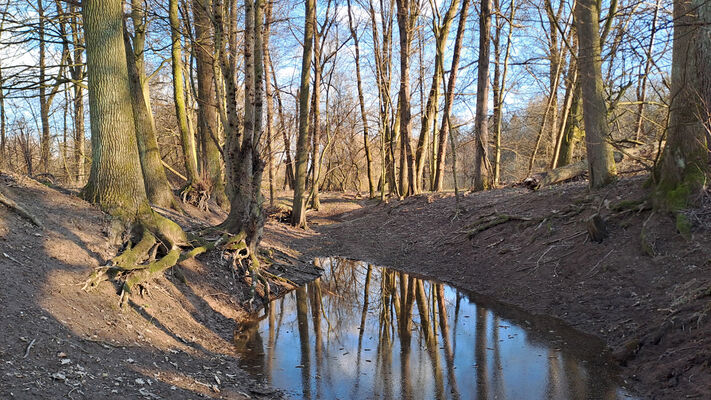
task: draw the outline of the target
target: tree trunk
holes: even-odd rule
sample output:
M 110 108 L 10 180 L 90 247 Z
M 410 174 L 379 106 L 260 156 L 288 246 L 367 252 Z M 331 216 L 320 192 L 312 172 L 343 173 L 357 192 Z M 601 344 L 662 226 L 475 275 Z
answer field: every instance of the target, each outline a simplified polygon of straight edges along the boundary
M 311 189 L 310 187 L 311 207 L 316 211 L 320 209 L 319 191 L 319 172 L 320 167 L 319 156 L 321 137 L 321 124 L 320 117 L 322 66 L 322 59 L 321 54 L 322 48 L 321 39 L 324 32 L 323 28 L 319 31 L 318 26 L 318 22 L 315 18 L 314 22 L 315 30 L 314 37 L 313 72 L 314 72 L 311 109 L 311 114 L 312 122 L 310 126 L 312 143 L 311 146 Z
M 489 158 L 488 111 L 489 78 L 490 60 L 491 0 L 482 0 L 479 25 L 479 49 L 478 68 L 477 91 L 477 102 L 475 120 L 475 147 L 473 177 L 473 189 L 477 191 L 490 189 L 492 185 L 492 177 L 491 164 Z
M 356 75 L 358 95 L 361 116 L 361 120 L 363 127 L 363 137 L 364 149 L 366 157 L 366 163 L 369 187 L 369 197 L 371 198 L 375 197 L 375 183 L 372 168 L 372 157 L 369 144 L 369 132 L 367 119 L 367 115 L 365 109 L 365 103 L 363 93 L 360 66 L 360 60 L 359 39 L 354 25 L 350 0 L 347 1 L 348 9 L 348 18 L 351 37 L 354 41 L 355 54 L 354 56 L 356 67 Z
M 501 69 L 500 60 L 500 42 L 501 28 L 498 21 L 503 18 L 500 14 L 499 0 L 496 0 L 497 16 L 497 30 L 495 42 L 496 55 L 496 67 L 494 79 L 494 117 L 493 115 L 495 134 L 495 141 L 494 167 L 492 183 L 495 186 L 499 185 L 501 174 L 501 145 L 502 125 L 503 101 L 505 92 L 513 30 L 514 26 L 513 22 L 516 10 L 515 0 L 512 0 L 510 6 L 511 7 L 508 19 L 509 27 L 503 61 L 503 70 L 500 74 L 500 82 L 497 78 L 497 75 Z
M 297 141 L 296 159 L 295 183 L 292 216 L 292 225 L 306 228 L 305 186 L 306 180 L 308 158 L 309 108 L 309 92 L 314 30 L 315 10 L 315 0 L 305 0 L 305 16 L 304 43 L 301 72 L 301 77 L 299 101 L 299 129 Z
M 49 172 L 50 152 L 50 129 L 49 122 L 50 104 L 47 93 L 46 58 L 45 20 L 43 0 L 37 0 L 38 24 L 39 48 L 39 91 L 40 113 L 41 124 L 40 151 L 40 166 L 45 174 Z
M 133 46 L 131 43 L 128 31 L 124 31 L 127 64 L 129 80 L 129 87 L 131 92 L 133 116 L 139 155 L 146 192 L 149 202 L 160 207 L 177 209 L 178 205 L 166 176 L 157 142 L 154 123 L 151 110 L 145 100 L 145 94 L 149 91 L 143 86 L 148 84 L 143 65 L 143 52 L 145 36 L 145 12 L 140 9 L 143 5 L 134 3 L 132 13 L 135 31 Z
M 286 126 L 286 117 L 285 117 L 279 89 L 276 84 L 276 76 L 271 58 L 269 58 L 269 68 L 271 72 L 271 75 L 275 89 L 274 94 L 276 95 L 278 114 L 279 112 L 279 124 L 284 144 L 285 162 L 285 171 L 284 190 L 287 186 L 293 190 L 294 188 L 294 166 L 291 155 L 291 144 Z
M 84 181 L 85 177 L 85 166 L 86 162 L 85 149 L 84 101 L 84 92 L 82 84 L 84 77 L 84 64 L 83 60 L 84 42 L 84 38 L 81 32 L 81 27 L 77 15 L 79 12 L 76 6 L 71 6 L 72 23 L 73 66 L 69 68 L 73 83 L 74 140 L 74 160 L 75 166 L 76 182 L 80 183 Z
M 183 63 L 181 55 L 181 26 L 179 18 L 178 5 L 178 0 L 169 0 L 169 15 L 171 30 L 171 50 L 173 85 L 173 95 L 175 106 L 176 116 L 181 139 L 185 169 L 188 180 L 188 185 L 197 184 L 199 181 L 197 169 L 197 165 L 195 141 L 193 136 L 188 128 L 187 114 L 185 100 L 183 72 Z
M 453 54 L 449 78 L 447 83 L 447 87 L 442 121 L 440 130 L 438 147 L 434 189 L 437 191 L 443 191 L 443 185 L 445 162 L 447 137 L 449 133 L 449 118 L 454 97 L 454 92 L 456 81 L 456 77 L 459 64 L 461 50 L 470 0 L 463 0 Z
M 709 145 L 708 141 L 709 121 L 711 114 L 711 78 L 707 75 L 711 67 L 711 4 L 702 0 L 675 0 L 673 13 L 674 19 L 670 114 L 666 145 L 660 162 L 655 173 L 657 181 L 657 194 L 656 199 L 659 206 L 674 212 L 678 212 L 686 207 L 699 205 L 707 185 L 709 172 Z M 677 228 L 683 234 L 689 234 L 690 222 L 682 213 L 677 213 Z
M 83 19 L 86 41 L 87 67 L 92 140 L 93 159 L 89 180 L 83 191 L 84 198 L 98 205 L 109 214 L 131 220 L 135 218 L 141 208 L 148 204 L 138 157 L 138 150 L 134 125 L 122 27 L 123 15 L 122 0 L 83 0 Z
M 260 155 L 260 141 L 263 130 L 263 99 L 264 63 L 263 54 L 264 0 L 245 0 L 244 64 L 245 70 L 245 100 L 242 139 L 241 143 L 233 137 L 227 141 L 230 145 L 224 149 L 228 160 L 229 175 L 232 179 L 230 195 L 230 212 L 222 226 L 226 230 L 235 234 L 244 232 L 250 250 L 252 266 L 258 267 L 256 248 L 261 238 L 264 224 L 263 199 L 261 192 L 262 175 L 265 166 Z M 229 135 L 235 135 L 238 133 L 233 131 Z M 229 101 L 237 101 L 230 98 Z
M 435 125 L 436 113 L 439 102 L 439 88 L 444 75 L 443 66 L 443 61 L 447 39 L 459 5 L 459 0 L 453 0 L 444 16 L 442 22 L 438 26 L 435 22 L 433 28 L 435 39 L 435 62 L 430 89 L 427 99 L 425 110 L 422 116 L 420 134 L 417 145 L 415 161 L 417 182 L 421 182 L 424 170 L 427 141 L 431 127 Z
M 266 144 L 267 162 L 269 185 L 269 204 L 273 207 L 275 194 L 274 181 L 274 158 L 272 142 L 273 142 L 273 116 L 274 112 L 272 87 L 268 72 L 265 80 L 265 92 L 267 104 Z M 269 44 L 273 2 L 269 0 L 266 5 L 262 50 L 264 58 L 263 66 L 263 70 L 268 71 L 268 67 L 270 63 L 270 57 Z
M 590 188 L 597 188 L 607 185 L 616 178 L 616 168 L 608 138 L 610 132 L 607 120 L 607 109 L 601 71 L 601 59 L 599 31 L 599 4 L 594 0 L 580 0 L 575 7 L 575 22 L 578 38 L 579 48 L 578 63 L 579 73 L 582 89 L 582 97 L 589 176 Z
M 406 166 L 400 172 L 404 175 L 407 171 L 407 191 L 403 190 L 403 195 L 408 196 L 419 193 L 419 186 L 415 176 L 415 162 L 411 145 L 411 107 L 410 103 L 411 99 L 410 86 L 410 58 L 412 37 L 418 13 L 418 2 L 413 0 L 397 0 L 397 17 L 399 30 L 400 46 L 400 133 Z
M 215 52 L 209 13 L 211 6 L 211 0 L 194 0 L 192 3 L 194 20 L 195 38 L 194 49 L 197 71 L 198 133 L 202 151 L 201 155 L 203 176 L 210 184 L 212 196 L 220 207 L 226 209 L 228 205 L 223 178 L 223 169 L 220 151 L 220 130 L 218 124 L 218 117 L 216 101 L 215 80 L 212 58 Z

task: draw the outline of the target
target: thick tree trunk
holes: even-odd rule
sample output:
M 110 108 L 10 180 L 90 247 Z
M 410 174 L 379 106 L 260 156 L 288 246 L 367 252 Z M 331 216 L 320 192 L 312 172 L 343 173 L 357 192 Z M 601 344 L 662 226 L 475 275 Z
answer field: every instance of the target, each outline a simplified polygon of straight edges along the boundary
M 304 46 L 302 60 L 299 102 L 299 131 L 297 140 L 296 157 L 295 183 L 292 214 L 292 225 L 306 228 L 305 186 L 306 181 L 308 157 L 309 109 L 309 92 L 314 30 L 315 10 L 315 0 L 305 0 L 305 15 Z
M 575 7 L 575 21 L 579 46 L 578 67 L 582 90 L 582 97 L 587 155 L 589 166 L 589 180 L 591 188 L 598 188 L 608 184 L 616 178 L 616 170 L 611 147 L 608 141 L 610 132 L 607 120 L 607 109 L 601 71 L 601 57 L 599 31 L 599 3 L 594 0 L 580 0 Z
M 198 133 L 202 152 L 201 156 L 203 176 L 210 183 L 212 196 L 220 207 L 226 209 L 228 205 L 223 178 L 223 169 L 220 151 L 220 130 L 218 124 L 218 117 L 216 101 L 215 80 L 212 58 L 214 54 L 214 43 L 212 37 L 211 21 L 209 15 L 211 0 L 195 0 L 192 4 L 193 9 L 195 36 L 194 52 L 196 61 L 197 73 Z
M 708 137 L 711 108 L 711 79 L 708 74 L 711 69 L 711 4 L 702 0 L 675 0 L 674 5 L 674 23 L 670 114 L 666 145 L 656 173 L 657 185 L 657 205 L 676 213 L 690 205 L 698 205 L 708 181 L 710 159 Z M 682 234 L 689 234 L 690 222 L 683 214 L 677 213 L 677 227 Z
M 131 220 L 135 219 L 141 208 L 148 205 L 140 167 L 132 109 L 122 25 L 123 17 L 122 0 L 83 0 L 83 19 L 86 41 L 87 67 L 92 140 L 92 165 L 88 183 L 83 190 L 84 198 L 98 205 L 109 214 Z
M 569 164 L 572 162 L 576 144 L 582 140 L 583 134 L 582 101 L 582 91 L 580 82 L 576 81 L 572 89 L 572 95 L 569 115 L 566 121 L 563 134 L 561 139 L 561 143 L 556 167 L 561 167 Z
M 195 184 L 200 181 L 198 177 L 195 141 L 193 136 L 188 128 L 188 123 L 184 89 L 183 68 L 183 63 L 181 55 L 181 26 L 179 18 L 178 5 L 178 0 L 169 0 L 169 15 L 171 30 L 171 52 L 173 84 L 173 97 L 183 153 L 184 163 L 188 180 L 188 185 Z
M 492 177 L 491 164 L 489 157 L 488 112 L 489 79 L 490 59 L 491 0 L 482 0 L 481 5 L 479 28 L 479 50 L 478 67 L 477 90 L 477 102 L 475 120 L 475 147 L 473 177 L 473 190 L 477 191 L 490 189 L 492 185 Z
M 454 97 L 454 91 L 456 82 L 456 78 L 460 57 L 464 32 L 468 15 L 468 10 L 471 0 L 463 0 L 458 27 L 449 78 L 447 84 L 446 95 L 439 137 L 434 187 L 435 191 L 443 191 L 443 185 L 446 150 L 446 145 L 449 133 L 449 118 Z

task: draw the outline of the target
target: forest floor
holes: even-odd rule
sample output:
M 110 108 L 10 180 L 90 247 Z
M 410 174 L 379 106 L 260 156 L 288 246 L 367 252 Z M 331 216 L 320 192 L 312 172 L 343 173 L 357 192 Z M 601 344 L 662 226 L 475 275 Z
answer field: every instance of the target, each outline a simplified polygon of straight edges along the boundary
M 384 204 L 353 194 L 323 194 L 321 210 L 308 213 L 310 230 L 295 229 L 272 218 L 266 224 L 263 246 L 294 261 L 307 261 L 316 256 L 345 256 L 433 278 L 531 313 L 556 317 L 576 329 L 602 338 L 620 364 L 625 384 L 646 399 L 711 398 L 711 210 L 711 204 L 688 214 L 693 226 L 689 239 L 677 234 L 672 217 L 630 204 L 645 197 L 644 177 L 632 177 L 591 194 L 585 182 L 573 182 L 534 192 L 521 188 L 508 188 L 462 196 L 459 213 L 452 194 L 426 194 Z M 80 286 L 94 267 L 104 264 L 119 251 L 120 238 L 110 238 L 109 219 L 94 207 L 72 195 L 15 175 L 1 174 L 0 183 L 6 195 L 22 204 L 45 224 L 41 230 L 0 205 L 0 368 L 0 398 L 251 398 L 278 398 L 283 395 L 240 370 L 232 340 L 235 327 L 248 318 L 248 287 L 215 252 L 202 255 L 150 282 L 145 297 L 134 296 L 128 310 L 119 310 L 116 288 L 107 282 L 88 294 Z M 186 229 L 219 222 L 225 215 L 188 209 L 190 217 L 173 215 Z M 319 274 L 306 263 L 298 262 L 280 273 L 299 284 Z M 596 213 L 605 221 L 607 236 L 600 244 L 590 240 L 585 222 Z

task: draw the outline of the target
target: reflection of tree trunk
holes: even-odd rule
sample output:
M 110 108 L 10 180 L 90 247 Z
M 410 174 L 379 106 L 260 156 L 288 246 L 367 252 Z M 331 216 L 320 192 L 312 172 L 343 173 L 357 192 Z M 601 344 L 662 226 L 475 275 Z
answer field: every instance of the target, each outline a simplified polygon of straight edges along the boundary
M 501 342 L 504 341 L 499 339 L 500 321 L 499 317 L 495 315 L 493 320 L 492 333 L 493 361 L 492 384 L 495 398 L 505 398 L 505 384 L 503 374 L 503 368 L 501 356 Z
M 476 325 L 475 351 L 476 367 L 477 391 L 477 399 L 488 399 L 489 395 L 488 381 L 487 354 L 486 356 L 487 346 L 487 314 L 486 309 L 477 306 Z
M 320 278 L 318 278 L 308 286 L 311 303 L 311 310 L 313 325 L 313 330 L 315 342 L 315 373 L 317 376 L 321 376 L 323 353 L 321 321 L 322 310 L 321 305 L 322 297 L 321 282 Z M 316 380 L 316 397 L 321 397 L 319 380 Z
M 447 369 L 448 383 L 450 387 L 450 393 L 452 398 L 456 399 L 460 399 L 456 380 L 454 360 L 454 355 L 450 341 L 449 322 L 446 307 L 446 299 L 444 289 L 444 285 L 438 283 L 435 288 L 436 290 L 436 297 L 439 316 L 442 341 Z
M 546 393 L 552 398 L 571 398 L 571 393 L 566 393 L 566 383 L 562 374 L 561 369 L 559 364 L 560 360 L 560 355 L 559 351 L 550 348 L 547 353 L 547 384 Z
M 300 344 L 301 356 L 300 360 L 301 364 L 302 392 L 305 398 L 311 398 L 310 377 L 310 341 L 308 329 L 308 300 L 306 290 L 303 286 L 296 289 L 295 292 L 297 307 L 297 316 Z
M 359 329 L 358 350 L 359 358 L 360 356 L 360 351 L 362 343 L 362 340 L 365 328 L 365 324 L 367 317 L 367 313 L 369 305 L 369 290 L 372 272 L 372 265 L 369 264 L 367 268 L 366 276 L 364 284 L 363 307 L 362 306 L 361 320 Z
M 581 367 L 579 362 L 571 356 L 563 354 L 563 370 L 565 374 L 565 378 L 568 385 L 568 393 L 571 398 L 589 398 L 587 391 L 588 376 L 584 372 Z

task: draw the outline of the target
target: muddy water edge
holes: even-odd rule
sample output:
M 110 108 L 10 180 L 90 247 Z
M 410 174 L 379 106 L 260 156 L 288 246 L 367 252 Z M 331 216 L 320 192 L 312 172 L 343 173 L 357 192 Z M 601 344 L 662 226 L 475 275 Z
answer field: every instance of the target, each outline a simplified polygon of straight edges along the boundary
M 241 325 L 235 333 L 235 345 L 241 355 L 241 367 L 258 378 L 284 391 L 292 398 L 317 399 L 359 399 L 363 398 L 404 399 L 621 399 L 638 398 L 626 390 L 600 340 L 577 331 L 552 318 L 533 315 L 435 281 L 415 277 L 396 270 L 338 257 L 322 257 L 314 260 L 314 264 L 324 270 L 320 278 L 273 301 L 251 322 Z

